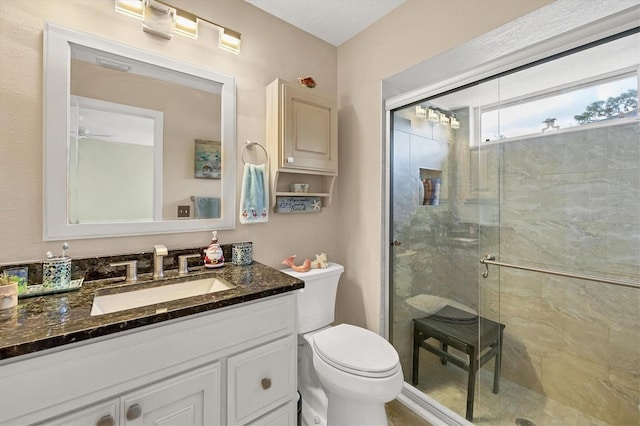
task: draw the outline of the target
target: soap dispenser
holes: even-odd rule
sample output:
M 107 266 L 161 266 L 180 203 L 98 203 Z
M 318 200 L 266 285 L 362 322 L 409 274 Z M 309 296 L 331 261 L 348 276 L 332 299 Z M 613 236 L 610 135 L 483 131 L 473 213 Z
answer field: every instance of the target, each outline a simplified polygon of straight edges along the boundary
M 218 243 L 217 235 L 217 231 L 212 231 L 212 237 L 211 244 L 207 248 L 204 253 L 205 253 L 204 263 L 205 267 L 210 268 L 218 268 L 224 266 L 224 257 L 222 249 Z

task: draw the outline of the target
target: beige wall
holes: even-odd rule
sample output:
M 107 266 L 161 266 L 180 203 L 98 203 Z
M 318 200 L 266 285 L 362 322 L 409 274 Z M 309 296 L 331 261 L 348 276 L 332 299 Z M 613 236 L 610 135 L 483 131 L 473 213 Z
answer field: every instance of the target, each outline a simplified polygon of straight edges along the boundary
M 383 282 L 380 262 L 382 251 L 381 235 L 383 223 L 382 210 L 383 132 L 381 120 L 382 103 L 381 96 L 381 80 L 399 72 L 552 2 L 548 0 L 517 1 L 509 0 L 408 0 L 404 4 L 352 39 L 340 46 L 338 50 L 339 144 L 340 169 L 338 203 L 340 213 L 339 232 L 342 243 L 338 255 L 345 263 L 345 272 L 338 293 L 337 315 L 339 320 L 378 331 L 381 318 L 381 290 Z
M 221 243 L 254 240 L 254 258 L 277 268 L 285 256 L 296 253 L 301 259 L 325 251 L 330 259 L 344 264 L 346 268 L 338 295 L 337 319 L 378 330 L 381 316 L 381 277 L 382 181 L 381 80 L 551 2 L 547 0 L 516 1 L 512 0 L 410 0 L 337 49 L 239 0 L 173 0 L 174 4 L 215 22 L 219 22 L 242 33 L 242 52 L 237 56 L 218 49 L 215 40 L 206 37 L 207 29 L 198 41 L 177 36 L 169 41 L 142 33 L 139 22 L 113 11 L 113 0 L 0 0 L 0 194 L 3 203 L 0 209 L 0 264 L 42 259 L 47 250 L 58 251 L 61 242 L 42 242 L 42 31 L 44 20 L 208 67 L 237 77 L 237 165 L 242 164 L 239 155 L 245 139 L 265 141 L 265 86 L 277 77 L 293 80 L 300 76 L 312 75 L 323 91 L 337 94 L 339 102 L 340 167 L 334 204 L 319 214 L 273 215 L 267 224 L 238 225 L 236 230 L 220 232 Z M 208 244 L 209 232 L 192 233 L 69 241 L 72 256 L 78 257 L 149 250 L 153 244 L 165 243 L 170 249 Z M 236 175 L 239 195 L 241 170 L 239 166 Z

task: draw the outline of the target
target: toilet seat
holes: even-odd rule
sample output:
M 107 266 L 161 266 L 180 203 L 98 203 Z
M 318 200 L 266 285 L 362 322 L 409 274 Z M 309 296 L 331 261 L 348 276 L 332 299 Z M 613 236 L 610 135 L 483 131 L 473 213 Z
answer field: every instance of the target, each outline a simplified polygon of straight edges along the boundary
M 373 378 L 382 378 L 392 376 L 400 369 L 398 354 L 389 342 L 377 334 L 363 328 L 346 324 L 342 324 L 319 332 L 313 335 L 313 342 L 315 351 L 318 357 L 331 366 L 341 371 L 359 376 Z

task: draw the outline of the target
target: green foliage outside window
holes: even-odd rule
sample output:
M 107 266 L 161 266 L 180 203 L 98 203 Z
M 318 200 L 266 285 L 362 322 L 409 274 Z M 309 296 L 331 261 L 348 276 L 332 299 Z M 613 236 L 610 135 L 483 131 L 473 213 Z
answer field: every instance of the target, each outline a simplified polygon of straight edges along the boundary
M 624 117 L 626 113 L 637 110 L 638 106 L 638 92 L 634 89 L 630 89 L 616 97 L 610 97 L 605 101 L 602 100 L 594 102 L 587 106 L 583 114 L 575 115 L 574 118 L 579 124 L 585 124 L 616 117 Z

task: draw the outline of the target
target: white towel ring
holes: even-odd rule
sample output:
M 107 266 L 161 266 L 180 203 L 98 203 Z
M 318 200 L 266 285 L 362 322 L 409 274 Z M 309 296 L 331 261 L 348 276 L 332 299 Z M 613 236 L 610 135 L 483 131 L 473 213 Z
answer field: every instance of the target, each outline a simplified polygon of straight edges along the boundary
M 244 158 L 245 151 L 248 149 L 251 150 L 256 145 L 261 148 L 264 151 L 266 159 L 264 164 L 268 163 L 268 153 L 265 147 L 258 143 L 258 142 L 247 140 L 246 143 L 241 152 L 241 157 L 243 164 L 247 165 L 247 163 Z

